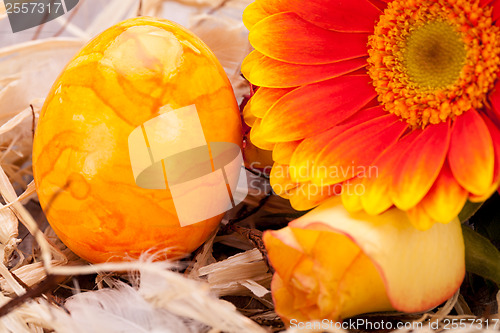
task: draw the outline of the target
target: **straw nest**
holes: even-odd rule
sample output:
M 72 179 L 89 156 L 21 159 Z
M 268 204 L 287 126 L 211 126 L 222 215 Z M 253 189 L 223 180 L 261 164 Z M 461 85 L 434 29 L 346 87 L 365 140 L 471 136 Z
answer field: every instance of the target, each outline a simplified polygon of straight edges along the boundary
M 156 16 L 174 20 L 188 27 L 210 46 L 226 70 L 239 101 L 249 92 L 248 83 L 241 77 L 239 66 L 251 49 L 247 39 L 247 32 L 241 21 L 241 13 L 251 0 L 181 0 L 173 1 L 151 0 L 80 0 L 79 5 L 70 13 L 39 27 L 15 34 L 11 33 L 4 6 L 0 0 L 0 184 L 0 258 L 0 332 L 264 332 L 284 330 L 283 324 L 275 313 L 269 288 L 271 277 L 261 240 L 262 229 L 282 227 L 293 218 L 293 212 L 286 201 L 271 195 L 267 178 L 248 173 L 254 185 L 244 205 L 226 216 L 222 225 L 203 246 L 190 257 L 178 263 L 154 262 L 154 256 L 145 256 L 140 261 L 91 265 L 81 260 L 64 246 L 47 223 L 38 203 L 31 173 L 31 155 L 33 132 L 43 101 L 53 81 L 73 54 L 93 36 L 121 20 L 139 15 Z M 410 315 L 390 313 L 367 316 L 368 320 L 413 321 L 424 323 L 418 331 L 433 331 L 426 324 L 429 319 L 460 318 L 476 318 L 462 296 L 458 293 L 441 307 L 425 313 Z M 486 315 L 497 312 L 496 305 L 488 308 Z

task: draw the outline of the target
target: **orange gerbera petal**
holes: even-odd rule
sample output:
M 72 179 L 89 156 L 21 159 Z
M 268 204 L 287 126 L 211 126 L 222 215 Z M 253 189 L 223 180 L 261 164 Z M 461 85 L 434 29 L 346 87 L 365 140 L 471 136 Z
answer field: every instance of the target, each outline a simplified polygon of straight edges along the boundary
M 340 125 L 317 135 L 308 138 L 302 141 L 300 145 L 296 149 L 290 159 L 290 175 L 292 179 L 299 182 L 310 181 L 312 178 L 312 168 L 313 166 L 311 161 L 315 160 L 319 152 L 324 146 L 325 142 L 328 142 L 333 139 L 347 129 L 353 127 L 350 125 Z
M 431 217 L 421 205 L 416 205 L 418 206 L 412 207 L 413 208 L 407 210 L 407 214 L 409 218 L 410 221 L 415 228 L 422 231 L 426 231 L 431 228 L 434 224 L 435 222 Z
M 260 118 L 256 118 L 252 127 L 250 131 L 250 139 L 255 146 L 261 149 L 267 150 L 271 150 L 275 147 L 275 143 L 266 140 L 265 136 L 260 135 L 261 120 Z
M 254 126 L 255 123 L 258 118 L 249 111 L 251 111 L 250 108 L 244 108 L 242 113 L 243 115 L 243 119 L 246 125 L 250 126 L 250 127 Z
M 387 115 L 383 107 L 376 102 L 376 100 L 374 100 L 369 103 L 361 110 L 357 112 L 342 122 L 338 126 L 344 127 L 344 130 L 373 119 Z
M 469 191 L 477 195 L 481 195 L 488 192 L 493 181 L 494 157 L 493 142 L 487 126 L 477 111 L 472 109 L 460 116 L 456 119 L 453 126 L 449 153 L 448 158 L 453 175 L 462 186 Z
M 382 11 L 386 9 L 387 7 L 387 1 L 381 0 L 368 0 L 379 9 Z
M 317 184 L 328 185 L 338 183 L 355 177 L 361 172 L 366 171 L 375 158 L 379 156 L 386 147 L 392 145 L 401 136 L 408 126 L 407 122 L 401 122 L 397 116 L 391 115 L 386 115 L 382 117 L 376 118 L 349 129 L 329 141 L 326 146 L 316 158 L 313 169 L 313 182 Z
M 326 30 L 304 20 L 294 13 L 290 12 L 285 12 L 270 16 L 262 20 L 255 25 L 250 32 L 249 37 L 250 43 L 260 52 L 274 59 L 291 63 L 311 65 L 314 64 L 323 64 L 365 56 L 368 54 L 367 50 L 368 34 L 356 33 L 343 33 Z
M 308 0 L 306 6 L 303 0 L 290 0 L 286 2 L 290 5 L 290 10 L 296 13 L 304 19 L 324 28 L 338 31 L 351 32 L 362 32 L 373 33 L 375 21 L 378 19 L 382 12 L 375 6 L 367 0 L 332 1 L 330 0 Z
M 298 140 L 300 141 L 295 141 L 279 143 L 276 144 L 272 153 L 273 160 L 278 163 L 283 164 L 290 164 L 290 161 L 293 154 L 302 141 L 303 140 Z
M 497 127 L 491 120 L 486 117 L 482 117 L 485 122 L 487 126 L 492 139 L 493 146 L 495 154 L 495 163 L 493 180 L 493 184 L 498 186 L 498 184 L 500 181 L 500 128 Z
M 268 110 L 263 119 L 259 131 L 261 136 L 272 142 L 282 142 L 299 140 L 330 128 L 341 122 L 359 110 L 376 96 L 374 88 L 370 83 L 370 78 L 366 75 L 346 76 L 341 77 L 301 87 L 289 93 L 279 100 Z M 329 123 L 324 123 L 327 118 Z
M 257 0 L 250 4 L 245 10 L 243 14 L 243 22 L 246 27 L 250 30 L 254 25 L 263 19 L 274 14 L 281 13 L 279 12 L 289 11 L 286 7 L 286 3 L 281 0 Z
M 322 81 L 340 76 L 354 71 L 367 65 L 366 58 L 358 58 L 322 65 L 306 65 L 292 64 L 272 59 L 257 51 L 253 51 L 244 60 L 241 70 L 244 76 L 253 84 L 261 87 L 278 88 L 288 88 Z
M 310 182 L 301 183 L 297 188 L 290 191 L 293 195 L 291 195 L 289 200 L 291 205 L 295 210 L 302 211 L 311 209 L 315 207 L 328 198 L 341 194 L 342 190 L 342 184 L 337 184 L 326 186 L 319 186 Z
M 481 202 L 487 200 L 498 188 L 500 184 L 500 131 L 498 127 L 489 119 L 486 117 L 482 117 L 487 126 L 492 139 L 493 147 L 494 147 L 495 159 L 493 175 L 493 181 L 489 191 L 488 191 L 483 195 L 479 195 L 469 194 L 469 200 L 475 202 Z
M 343 204 L 347 211 L 351 212 L 357 212 L 362 210 L 363 208 L 361 200 L 361 196 L 365 193 L 366 190 L 363 181 L 364 177 L 357 177 L 347 181 L 343 183 L 343 189 L 341 195 L 342 204 Z
M 500 80 L 497 80 L 495 86 L 489 96 L 489 100 L 491 104 L 491 109 L 487 109 L 489 115 L 493 116 L 493 120 L 498 124 L 496 125 L 500 125 Z
M 289 198 L 291 191 L 299 186 L 299 184 L 291 180 L 289 170 L 289 166 L 284 164 L 274 163 L 270 175 L 270 183 L 275 193 L 285 198 Z
M 438 222 L 447 223 L 453 220 L 460 212 L 467 200 L 468 194 L 467 190 L 460 186 L 453 176 L 449 165 L 446 161 L 437 179 L 429 192 L 419 204 L 427 213 L 431 218 Z
M 257 117 L 262 118 L 267 111 L 277 101 L 282 97 L 293 90 L 288 88 L 286 89 L 260 88 L 259 88 L 255 94 L 249 100 L 244 109 L 244 113 L 250 113 Z
M 493 0 L 480 0 L 480 6 L 483 7 L 484 7 L 490 4 Z
M 497 20 L 500 16 L 500 8 L 499 1 L 497 0 L 493 0 L 491 4 L 490 5 L 492 8 L 492 17 L 493 21 Z M 500 22 L 498 21 L 494 23 L 498 26 L 500 25 Z
M 378 171 L 377 173 L 368 175 L 368 177 L 363 179 L 363 183 L 365 186 L 365 193 L 362 197 L 361 200 L 363 207 L 367 213 L 374 215 L 380 214 L 390 208 L 393 204 L 390 196 L 389 191 L 393 182 L 393 174 L 395 167 L 401 159 L 412 146 L 418 137 L 421 131 L 414 131 L 404 137 L 399 141 L 386 149 L 372 164 L 377 167 Z
M 414 207 L 428 192 L 437 178 L 445 160 L 450 141 L 450 123 L 446 122 L 427 127 L 423 130 L 394 170 L 393 187 L 392 198 L 395 205 L 404 210 Z
M 289 7 L 286 0 L 256 0 L 265 11 L 272 14 L 280 12 L 289 11 Z
M 259 3 L 255 1 L 248 5 L 243 13 L 243 22 L 246 27 L 250 30 L 254 25 L 263 19 L 270 15 L 270 14 L 265 11 L 259 4 Z
M 325 143 L 329 142 L 342 133 L 351 128 L 375 118 L 382 117 L 386 114 L 381 106 L 364 109 L 357 112 L 341 124 L 329 130 L 314 136 L 308 138 L 303 141 L 295 151 L 290 161 L 291 169 L 291 178 L 298 181 L 312 180 L 312 163 L 309 162 L 315 160 L 319 152 L 323 149 Z

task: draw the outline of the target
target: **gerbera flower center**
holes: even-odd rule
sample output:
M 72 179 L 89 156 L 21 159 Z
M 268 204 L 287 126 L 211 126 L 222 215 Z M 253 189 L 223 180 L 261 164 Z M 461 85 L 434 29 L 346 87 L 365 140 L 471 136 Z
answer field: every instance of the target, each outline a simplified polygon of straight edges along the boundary
M 414 30 L 408 37 L 406 42 L 406 46 L 403 50 L 403 64 L 407 72 L 410 81 L 419 87 L 425 89 L 433 90 L 441 88 L 445 88 L 456 82 L 465 63 L 466 57 L 466 52 L 465 45 L 460 35 L 451 25 L 446 22 L 435 21 L 426 24 Z
M 489 90 L 493 87 L 500 64 L 500 29 L 492 24 L 491 8 L 481 8 L 478 0 L 395 0 L 388 5 L 369 40 L 369 65 L 368 70 L 378 95 L 378 101 L 384 105 L 386 110 L 401 117 L 413 127 L 423 127 L 451 119 L 473 108 L 478 109 L 483 107 Z

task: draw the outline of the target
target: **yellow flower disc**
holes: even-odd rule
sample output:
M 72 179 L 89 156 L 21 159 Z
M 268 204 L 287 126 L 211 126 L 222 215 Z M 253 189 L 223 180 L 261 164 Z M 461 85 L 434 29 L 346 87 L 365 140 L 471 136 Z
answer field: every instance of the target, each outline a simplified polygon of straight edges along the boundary
M 195 105 L 207 142 L 231 142 L 241 146 L 241 124 L 238 108 L 228 79 L 214 55 L 202 41 L 179 25 L 168 21 L 142 17 L 128 20 L 112 27 L 88 43 L 70 62 L 53 86 L 43 107 L 36 132 L 33 151 L 33 170 L 40 202 L 52 227 L 64 243 L 77 254 L 90 261 L 97 262 L 135 257 L 146 251 L 161 251 L 171 258 L 185 255 L 201 245 L 221 221 L 220 215 L 201 222 L 181 227 L 169 189 L 145 189 L 136 185 L 129 155 L 128 139 L 133 130 L 166 111 Z

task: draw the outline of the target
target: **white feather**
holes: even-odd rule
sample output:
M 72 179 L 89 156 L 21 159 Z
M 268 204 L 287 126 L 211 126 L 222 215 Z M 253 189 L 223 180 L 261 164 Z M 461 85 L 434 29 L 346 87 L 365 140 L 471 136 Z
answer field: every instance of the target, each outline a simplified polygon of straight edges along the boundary
M 200 332 L 202 329 L 202 325 L 191 320 L 181 318 L 171 313 L 164 309 L 154 307 L 141 296 L 135 288 L 121 282 L 116 289 L 104 289 L 97 291 L 81 293 L 71 297 L 66 302 L 65 307 L 70 311 L 72 326 L 81 327 L 83 332 L 108 333 L 121 332 L 125 333 L 158 332 L 172 333 L 183 332 Z
M 65 306 L 70 312 L 70 316 L 59 313 L 51 328 L 58 332 L 98 332 L 188 332 L 186 333 L 205 331 L 210 328 L 215 332 L 241 333 L 260 333 L 267 332 L 256 323 L 239 313 L 234 305 L 218 298 L 210 292 L 209 284 L 189 279 L 171 270 L 174 265 L 164 262 L 150 262 L 150 258 L 143 257 L 140 261 L 117 263 L 108 263 L 84 266 L 50 267 L 52 274 L 88 274 L 92 272 L 140 272 L 131 279 L 132 287 L 119 282 L 116 288 L 80 293 L 68 299 Z

